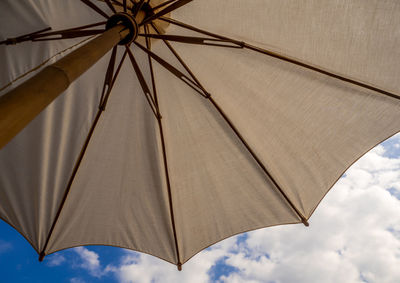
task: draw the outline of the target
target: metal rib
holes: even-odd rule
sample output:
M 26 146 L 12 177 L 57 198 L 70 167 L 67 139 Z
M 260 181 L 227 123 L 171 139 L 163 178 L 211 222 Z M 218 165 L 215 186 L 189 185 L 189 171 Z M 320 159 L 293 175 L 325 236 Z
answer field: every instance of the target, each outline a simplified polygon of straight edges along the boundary
M 112 51 L 112 52 L 109 63 L 107 69 L 104 81 L 102 92 L 99 105 L 99 109 L 102 104 L 104 97 L 104 96 L 106 93 L 106 89 L 108 90 L 110 87 L 112 82 L 114 71 L 115 62 L 116 58 L 117 46 L 115 46 Z
M 149 23 L 154 20 L 181 7 L 194 0 L 178 0 L 172 4 L 168 6 L 162 10 L 144 19 L 139 25 L 140 26 Z
M 37 32 L 27 35 L 15 38 L 13 43 L 17 43 L 27 41 L 39 41 L 56 40 L 70 38 L 82 37 L 86 36 L 95 35 L 102 33 L 106 30 L 103 29 L 87 30 L 87 28 L 105 25 L 105 21 L 101 22 L 72 28 L 61 30 L 49 32 L 43 32 L 44 30 L 41 32 Z M 50 28 L 46 29 L 49 30 Z M 60 37 L 53 37 L 58 36 Z
M 120 2 L 116 0 L 111 0 L 114 4 L 119 6 L 123 7 L 123 4 Z
M 137 3 L 135 3 L 134 7 L 134 11 L 133 9 L 132 14 L 134 18 L 136 17 L 138 13 L 141 9 L 145 1 L 146 0 L 141 0 Z M 132 3 L 134 3 L 133 1 Z
M 160 17 L 159 19 L 175 25 L 213 37 L 225 40 L 228 40 L 236 44 L 243 45 L 244 48 L 266 55 L 285 61 L 328 76 L 357 86 L 374 91 L 379 93 L 396 99 L 400 99 L 400 95 L 382 89 L 362 82 L 351 79 L 317 67 L 308 64 L 281 54 L 275 52 L 251 45 L 245 42 L 239 41 L 220 35 L 206 31 L 172 19 L 164 17 Z
M 127 1 L 125 0 L 123 0 L 123 9 L 126 14 L 127 11 Z
M 168 41 L 163 39 L 164 44 L 165 44 L 177 59 L 180 63 L 190 75 L 197 84 L 198 85 L 206 92 L 205 89 L 197 78 L 190 69 L 179 55 L 171 45 Z M 156 25 L 152 23 L 153 24 L 151 24 L 154 30 L 159 34 L 161 34 Z
M 300 219 L 305 226 L 309 226 L 307 220 L 290 199 L 277 182 L 272 176 L 266 168 L 260 159 L 252 149 L 238 130 L 227 116 L 222 109 L 210 95 L 209 99 L 210 101 L 224 119 L 237 136 L 260 167 L 263 171 L 268 177 L 268 178 L 274 185 L 279 192 L 284 198 L 292 209 L 293 209 Z
M 76 161 L 71 175 L 68 182 L 64 195 L 54 220 L 51 227 L 44 246 L 42 250 L 39 254 L 39 261 L 42 261 L 46 255 L 45 252 L 50 239 L 65 203 L 70 190 L 74 179 L 80 166 L 87 149 L 88 145 L 99 120 L 101 116 L 104 111 L 104 107 L 100 107 L 97 112 L 96 116 L 83 145 L 80 153 Z M 119 72 L 117 71 L 113 78 L 113 82 L 111 86 L 107 92 L 106 99 L 107 101 L 111 91 L 111 89 Z M 119 70 L 126 56 L 123 56 L 118 68 Z
M 116 11 L 114 6 L 113 5 L 110 0 L 105 0 L 106 3 L 110 9 L 113 13 L 117 13 L 117 11 Z
M 20 36 L 13 38 L 7 38 L 6 40 L 2 41 L 0 41 L 0 45 L 4 44 L 9 45 L 13 44 L 13 45 L 21 42 L 30 40 L 31 37 L 35 35 L 40 34 L 47 31 L 51 30 L 51 27 L 47 27 L 47 28 L 42 29 L 31 33 Z
M 174 75 L 185 83 L 201 95 L 205 97 L 207 97 L 207 92 L 188 77 L 181 72 L 170 64 L 157 55 L 140 44 L 136 42 L 135 43 L 135 44 L 148 54 L 155 60 Z
M 175 219 L 173 207 L 171 187 L 167 159 L 164 133 L 162 123 L 162 119 L 161 115 L 159 111 L 159 107 L 157 94 L 154 75 L 151 58 L 150 54 L 148 54 L 148 58 L 152 82 L 154 96 L 154 100 L 157 108 L 158 120 L 157 118 L 159 129 L 161 140 L 163 155 L 163 161 L 165 173 L 168 192 L 168 196 L 170 213 L 172 226 L 175 245 L 177 256 L 177 261 L 178 259 L 177 266 L 179 271 L 182 270 L 182 265 L 180 257 L 179 249 L 178 245 L 176 229 Z M 150 43 L 148 38 L 146 38 L 146 45 L 147 49 L 151 49 Z M 147 26 L 145 24 L 145 32 L 148 33 Z
M 45 35 L 31 39 L 33 41 L 48 41 L 55 40 L 68 39 L 80 37 L 84 37 L 93 35 L 97 35 L 103 33 L 104 33 L 104 29 L 98 29 L 94 30 L 84 30 L 68 31 L 55 33 L 51 35 Z
M 126 57 L 127 53 L 127 51 L 125 51 L 121 59 L 114 76 L 109 87 L 105 96 L 99 108 L 105 111 L 109 96 L 110 96 L 110 93 L 114 85 L 117 78 L 122 67 L 122 65 Z
M 157 6 L 153 7 L 152 10 L 154 11 L 167 5 L 172 4 L 170 3 L 174 2 L 178 0 L 170 0 L 166 1 L 162 3 Z
M 212 104 L 227 123 L 251 155 L 253 158 L 263 171 L 271 182 L 272 182 L 278 191 L 284 198 L 289 205 L 297 215 L 305 226 L 309 226 L 307 220 L 297 208 L 269 172 L 258 156 L 257 156 L 253 150 L 232 122 L 227 116 L 222 109 L 211 96 L 212 95 L 208 94 L 208 98 Z M 164 42 L 176 57 L 189 74 L 190 74 L 194 81 L 201 86 L 202 85 L 187 65 L 173 48 L 168 42 L 164 40 Z M 156 26 L 152 25 L 156 32 L 159 32 Z
M 157 117 L 158 112 L 156 110 L 154 105 L 154 101 L 153 101 L 151 96 L 150 91 L 142 73 L 131 51 L 127 45 L 126 49 L 128 52 L 129 57 L 138 79 L 140 84 L 143 91 L 143 93 L 154 115 Z
M 137 34 L 140 36 L 153 38 L 184 43 L 189 44 L 205 45 L 212 46 L 222 47 L 233 48 L 243 48 L 243 46 L 228 40 L 217 39 L 213 38 L 196 37 L 188 36 L 173 35 L 161 34 Z M 231 43 L 229 44 L 226 43 Z

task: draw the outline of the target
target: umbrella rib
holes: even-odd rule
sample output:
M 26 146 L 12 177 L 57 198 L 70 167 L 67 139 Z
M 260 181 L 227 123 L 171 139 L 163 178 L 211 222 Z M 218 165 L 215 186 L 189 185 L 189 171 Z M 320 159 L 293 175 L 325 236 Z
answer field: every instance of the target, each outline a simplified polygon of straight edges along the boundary
M 117 48 L 117 46 L 114 46 L 107 69 L 104 81 L 99 107 L 101 107 L 101 106 L 103 102 L 104 96 L 106 93 L 106 89 L 108 90 L 110 87 L 112 82 L 115 64 Z
M 190 75 L 197 84 L 198 85 L 202 88 L 205 93 L 207 93 L 206 91 L 200 82 L 190 69 L 179 55 L 167 40 L 163 39 L 162 39 L 164 43 L 169 49 L 177 59 L 180 63 Z M 160 32 L 155 24 L 151 23 L 152 26 L 155 31 L 159 34 L 161 34 L 161 32 Z M 207 98 L 207 95 L 206 96 Z
M 117 13 L 117 11 L 116 11 L 114 6 L 113 5 L 110 0 L 105 0 L 106 3 L 110 9 L 113 13 Z
M 112 80 L 110 85 L 104 98 L 101 103 L 100 108 L 101 109 L 104 111 L 106 109 L 106 105 L 112 89 L 119 74 L 122 67 L 122 65 L 127 55 L 127 51 L 125 51 L 122 57 L 115 73 Z
M 123 7 L 123 4 L 120 2 L 116 0 L 112 0 L 112 2 L 116 5 Z
M 135 41 L 134 43 L 153 58 L 155 60 L 174 75 L 181 80 L 197 92 L 204 97 L 207 97 L 207 92 L 200 86 L 193 81 L 187 76 L 185 75 L 170 64 L 154 53 Z
M 127 1 L 125 0 L 123 0 L 123 9 L 126 14 L 127 11 Z
M 134 3 L 134 10 L 132 11 L 133 17 L 136 17 L 138 13 L 141 9 L 145 1 L 146 0 L 141 0 L 137 3 L 131 2 Z
M 6 40 L 2 41 L 0 41 L 0 45 L 4 44 L 9 45 L 14 45 L 21 42 L 30 40 L 31 37 L 35 35 L 41 34 L 42 33 L 51 30 L 51 27 L 47 27 L 47 28 L 42 29 L 31 33 L 20 36 L 13 38 L 7 38 Z
M 89 0 L 81 0 L 81 2 L 82 2 L 91 8 L 99 14 L 108 19 L 110 17 L 96 5 Z
M 150 93 L 150 90 L 138 65 L 132 53 L 132 52 L 128 46 L 125 47 L 128 52 L 129 57 L 136 74 L 140 84 L 143 91 L 143 93 L 152 111 L 156 118 L 158 116 L 158 112 L 155 108 L 155 104 L 153 99 Z
M 86 30 L 68 31 L 56 33 L 51 37 L 46 37 L 51 35 L 46 34 L 38 38 L 33 38 L 32 41 L 48 41 L 55 40 L 68 39 L 87 36 L 96 35 L 103 33 L 106 30 L 102 29 L 98 29 L 94 30 Z M 54 36 L 59 35 L 59 38 Z
M 263 171 L 267 175 L 268 179 L 272 182 L 278 191 L 284 198 L 289 205 L 294 211 L 298 216 L 302 222 L 305 226 L 309 226 L 307 220 L 297 208 L 280 186 L 277 182 L 272 176 L 260 159 L 253 150 L 230 119 L 227 116 L 222 109 L 212 97 L 208 92 L 208 96 L 207 97 L 212 104 L 223 118 L 239 139 Z M 175 50 L 169 43 L 168 41 L 164 40 L 164 42 L 186 70 L 192 77 L 194 81 L 196 81 L 201 87 L 201 83 L 199 81 L 187 65 L 178 54 Z M 154 24 L 153 27 L 157 33 L 159 32 L 156 26 Z
M 104 25 L 108 22 L 104 21 L 103 21 L 95 23 L 86 25 L 85 25 L 72 28 L 62 30 L 41 34 L 34 36 L 35 38 L 39 36 L 48 35 L 58 34 L 59 33 L 69 31 L 83 30 L 91 27 L 95 27 L 97 26 Z
M 173 11 L 187 4 L 194 0 L 177 0 L 177 1 L 168 6 L 162 10 L 144 19 L 139 25 L 140 26 L 141 26 L 159 18 L 164 15 Z
M 157 34 L 144 34 L 140 33 L 142 34 L 137 34 L 140 36 L 161 39 L 183 43 L 191 44 L 204 45 L 220 47 L 235 48 L 243 48 L 243 45 L 235 43 L 231 42 L 233 41 L 211 38 L 198 37 L 184 36 L 177 35 Z
M 76 161 L 72 172 L 67 185 L 63 198 L 57 211 L 57 213 L 51 227 L 42 251 L 39 254 L 39 261 L 43 260 L 46 254 L 45 254 L 48 244 L 60 215 L 70 191 L 73 182 L 80 166 L 87 149 L 89 143 L 100 118 L 103 112 L 105 111 L 105 107 L 101 106 L 98 110 L 95 118 L 90 129 L 88 134 L 82 147 L 79 155 Z M 126 56 L 126 51 L 120 62 L 111 84 L 110 88 L 108 90 L 105 98 L 105 102 L 107 101 L 109 96 L 111 92 L 112 86 L 113 86 Z
M 159 112 L 159 108 L 157 95 L 156 90 L 155 80 L 153 66 L 151 58 L 152 57 L 148 54 L 147 54 L 149 66 L 151 77 L 152 86 L 153 90 L 153 98 L 158 114 Z M 149 50 L 151 50 L 151 42 L 149 38 L 146 38 L 145 40 L 146 44 L 146 48 Z M 144 25 L 144 30 L 146 34 L 149 32 L 148 29 L 148 24 Z
M 170 0 L 166 1 L 152 8 L 153 12 L 154 11 L 167 5 L 172 4 L 170 3 L 177 1 L 175 0 Z
M 50 27 L 42 30 L 25 35 L 14 38 L 10 38 L 4 41 L 0 42 L 0 44 L 16 44 L 21 42 L 30 41 L 37 41 L 56 40 L 68 38 L 72 38 L 81 37 L 100 34 L 100 33 L 104 32 L 104 29 L 90 30 L 85 30 L 88 28 L 103 25 L 106 23 L 105 21 L 101 22 L 72 28 L 61 30 L 49 32 L 44 32 L 52 29 Z M 62 37 L 55 37 L 45 38 L 49 36 L 54 36 L 58 35 Z
M 233 123 L 227 116 L 220 106 L 217 103 L 210 94 L 209 99 L 212 104 L 227 123 L 246 148 L 256 162 L 263 171 L 268 177 L 268 178 L 274 185 L 279 192 L 284 198 L 289 205 L 295 212 L 305 226 L 310 226 L 305 216 L 299 211 L 295 205 L 277 182 L 272 176 L 260 159 L 243 137 Z
M 400 99 L 400 95 L 382 89 L 356 80 L 345 77 L 312 65 L 302 62 L 299 60 L 265 49 L 240 41 L 234 39 L 206 31 L 187 24 L 181 22 L 174 19 L 164 17 L 160 17 L 159 19 L 172 24 L 200 33 L 220 39 L 229 41 L 235 44 L 242 46 L 247 49 L 281 60 L 316 72 L 320 73 L 339 80 L 367 89 L 374 91 L 379 93 L 396 99 Z
M 160 113 L 157 94 L 155 82 L 154 72 L 151 57 L 148 53 L 148 58 L 151 76 L 155 104 L 157 109 L 157 114 L 158 112 L 157 118 L 159 129 L 160 136 L 163 155 L 164 172 L 165 172 L 167 186 L 170 215 L 173 233 L 176 252 L 177 254 L 177 264 L 178 270 L 181 270 L 182 268 L 177 238 L 175 218 L 174 214 L 172 198 L 171 186 L 169 174 L 167 157 L 166 152 L 165 139 L 164 132 L 162 124 L 162 117 Z M 149 38 L 146 38 L 146 48 L 150 50 L 151 49 L 150 42 Z M 144 25 L 145 32 L 148 33 L 147 25 Z

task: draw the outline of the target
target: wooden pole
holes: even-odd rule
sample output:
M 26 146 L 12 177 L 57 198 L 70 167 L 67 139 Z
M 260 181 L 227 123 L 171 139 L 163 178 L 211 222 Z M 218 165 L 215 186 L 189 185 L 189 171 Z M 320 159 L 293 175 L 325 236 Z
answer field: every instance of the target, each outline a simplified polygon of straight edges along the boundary
M 117 25 L 69 54 L 53 64 L 46 67 L 33 77 L 7 93 L 0 97 L 0 149 L 2 148 L 22 130 L 43 110 L 62 93 L 66 90 L 71 83 L 86 71 L 130 33 L 123 25 Z

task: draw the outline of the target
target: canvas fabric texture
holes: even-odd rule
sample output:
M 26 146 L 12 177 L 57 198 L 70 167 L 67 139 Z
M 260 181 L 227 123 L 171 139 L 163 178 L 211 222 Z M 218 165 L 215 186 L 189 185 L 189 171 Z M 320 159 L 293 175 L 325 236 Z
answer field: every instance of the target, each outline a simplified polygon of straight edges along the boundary
M 211 102 L 200 95 L 157 63 L 153 62 L 165 142 L 171 195 L 169 199 L 160 133 L 157 121 L 144 96 L 130 61 L 126 60 L 78 170 L 45 251 L 46 254 L 72 247 L 89 244 L 118 246 L 150 254 L 175 264 L 185 262 L 201 250 L 230 236 L 268 226 L 302 222 L 298 216 Z M 309 219 L 319 203 L 349 166 L 374 146 L 400 131 L 400 100 L 250 50 L 171 43 L 175 49 L 232 122 L 275 181 L 305 218 Z M 389 91 L 400 94 L 400 32 L 400 3 L 396 1 L 331 1 L 198 0 L 171 13 L 171 17 L 194 26 L 284 54 L 328 71 Z M 97 111 L 105 73 L 110 55 L 106 55 L 47 108 L 0 152 L 0 217 L 24 236 L 38 253 L 42 251 L 58 211 L 75 164 Z M 55 30 L 98 22 L 104 20 L 79 1 L 10 1 L 0 2 L 0 40 L 51 26 Z M 50 42 L 28 42 L 13 46 L 0 46 L 0 88 L 62 51 L 78 43 L 82 38 Z M 161 40 L 153 40 L 152 50 L 181 71 L 185 72 Z M 135 46 L 131 48 L 150 87 L 151 81 L 146 54 Z M 166 34 L 199 35 L 169 24 Z M 171 203 L 174 216 L 178 253 L 171 216 Z M 33 73 L 0 92 L 0 96 Z M 118 63 L 124 51 L 121 46 L 117 58 Z M 53 57 L 52 62 L 74 48 Z M 98 5 L 108 11 L 107 6 L 99 1 Z

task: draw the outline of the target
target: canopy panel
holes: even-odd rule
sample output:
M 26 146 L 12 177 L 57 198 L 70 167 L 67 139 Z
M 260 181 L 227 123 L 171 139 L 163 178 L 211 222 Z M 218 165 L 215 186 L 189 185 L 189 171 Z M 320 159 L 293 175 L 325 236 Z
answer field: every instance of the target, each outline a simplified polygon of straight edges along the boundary
M 38 252 L 42 249 L 51 226 L 58 209 L 77 156 L 90 128 L 91 122 L 94 118 L 101 92 L 101 84 L 87 83 L 101 81 L 106 63 L 106 57 L 83 76 L 41 114 L 12 141 L 0 151 L 0 217 L 21 232 Z M 55 28 L 62 28 L 91 23 L 99 21 L 98 16 L 87 10 L 79 1 L 67 3 L 63 1 L 0 1 L 0 35 L 2 39 L 13 37 L 24 34 L 51 26 Z M 0 88 L 33 69 L 34 70 L 21 79 L 14 82 L 13 87 L 36 72 L 35 68 L 51 58 L 50 62 L 60 58 L 82 39 L 70 39 L 63 41 L 39 42 L 27 42 L 18 45 L 0 46 L 1 61 L 0 82 Z M 0 95 L 5 93 L 10 87 L 2 91 Z M 57 54 L 66 49 L 64 53 Z M 77 10 L 82 12 L 77 14 Z

